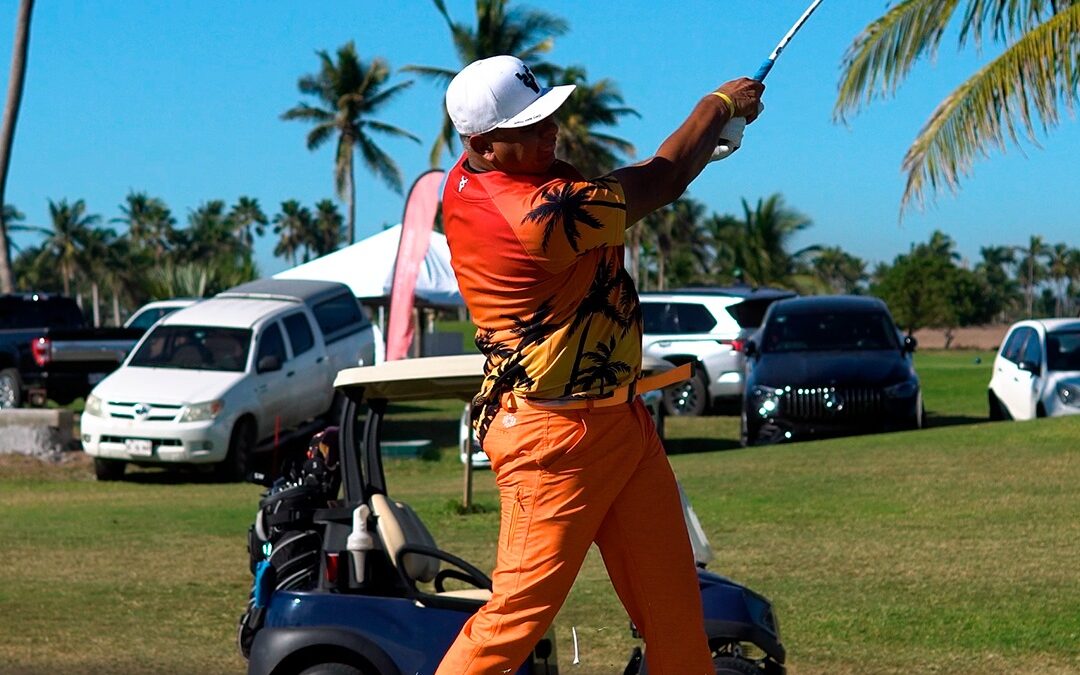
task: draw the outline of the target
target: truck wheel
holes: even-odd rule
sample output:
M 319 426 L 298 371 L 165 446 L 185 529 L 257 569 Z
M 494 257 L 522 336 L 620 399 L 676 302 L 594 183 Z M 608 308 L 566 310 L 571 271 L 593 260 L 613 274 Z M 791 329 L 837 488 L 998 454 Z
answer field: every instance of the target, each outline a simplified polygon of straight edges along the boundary
M 690 380 L 674 385 L 663 390 L 663 404 L 667 414 L 675 416 L 699 416 L 705 413 L 708 403 L 708 397 L 706 377 L 703 369 L 699 364 Z
M 96 479 L 100 481 L 117 481 L 122 479 L 124 475 L 126 467 L 126 461 L 118 460 L 94 458 L 94 467 Z
M 17 408 L 21 406 L 23 396 L 21 378 L 17 370 L 13 368 L 0 370 L 0 409 L 6 409 Z
M 218 478 L 225 481 L 240 481 L 245 480 L 250 472 L 256 441 L 256 433 L 253 421 L 246 417 L 238 421 L 234 427 L 230 437 L 229 447 L 226 457 L 216 468 L 216 473 Z

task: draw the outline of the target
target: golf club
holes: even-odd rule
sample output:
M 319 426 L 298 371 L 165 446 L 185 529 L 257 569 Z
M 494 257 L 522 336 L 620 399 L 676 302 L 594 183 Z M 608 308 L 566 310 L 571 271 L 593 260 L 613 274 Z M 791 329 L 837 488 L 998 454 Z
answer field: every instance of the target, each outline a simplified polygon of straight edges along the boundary
M 761 65 L 752 79 L 762 83 L 773 67 L 777 59 L 784 49 L 794 36 L 807 21 L 823 0 L 814 0 L 780 41 L 770 55 Z M 719 142 L 711 158 L 711 162 L 724 159 L 740 147 L 743 134 L 747 123 L 745 118 L 740 117 L 729 120 L 722 130 Z

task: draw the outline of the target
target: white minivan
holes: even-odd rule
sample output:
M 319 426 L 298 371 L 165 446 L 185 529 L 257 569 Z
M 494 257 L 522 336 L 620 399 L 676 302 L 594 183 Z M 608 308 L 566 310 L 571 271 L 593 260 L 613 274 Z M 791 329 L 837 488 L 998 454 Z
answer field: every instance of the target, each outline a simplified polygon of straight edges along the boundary
M 163 317 L 139 342 L 121 366 L 92 390 L 80 421 L 83 449 L 94 458 L 96 475 L 101 481 L 121 478 L 127 463 L 146 465 L 185 464 L 214 465 L 223 477 L 244 478 L 250 470 L 252 454 L 261 446 L 272 446 L 296 434 L 305 433 L 332 411 L 334 400 L 333 380 L 340 369 L 375 363 L 377 350 L 373 326 L 347 285 L 330 282 L 291 280 L 261 280 L 238 287 Z

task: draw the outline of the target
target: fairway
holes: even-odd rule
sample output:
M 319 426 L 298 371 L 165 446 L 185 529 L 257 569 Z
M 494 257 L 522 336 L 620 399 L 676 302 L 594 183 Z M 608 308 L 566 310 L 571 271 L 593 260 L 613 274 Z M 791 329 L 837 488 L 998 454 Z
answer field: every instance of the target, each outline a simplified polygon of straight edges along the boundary
M 775 601 L 792 673 L 1080 673 L 1080 417 L 1020 423 L 985 423 L 990 354 L 934 352 L 916 356 L 931 428 L 921 431 L 747 449 L 737 448 L 737 419 L 729 416 L 668 420 L 672 463 L 718 555 L 710 568 L 746 584 Z M 0 578 L 0 673 L 241 673 L 245 666 L 234 646 L 235 623 L 250 587 L 244 538 L 261 488 L 212 484 L 154 471 L 135 472 L 123 483 L 97 483 L 81 453 L 58 467 L 19 457 L 0 457 L 0 536 L 5 552 Z M 491 472 L 478 472 L 475 495 L 484 512 L 460 517 L 461 466 L 453 449 L 458 405 L 412 406 L 388 432 L 405 438 L 420 421 L 444 447 L 439 460 L 393 459 L 386 468 L 391 494 L 415 507 L 443 546 L 485 569 L 493 565 L 498 517 Z M 620 674 L 635 640 L 594 550 L 556 623 L 561 673 Z M 572 627 L 578 636 L 581 663 L 573 666 Z

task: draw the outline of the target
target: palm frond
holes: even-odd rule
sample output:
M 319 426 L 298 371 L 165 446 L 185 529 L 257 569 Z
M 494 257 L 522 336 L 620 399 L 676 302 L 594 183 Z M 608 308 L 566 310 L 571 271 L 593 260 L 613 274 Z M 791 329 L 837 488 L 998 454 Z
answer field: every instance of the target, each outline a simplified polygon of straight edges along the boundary
M 402 179 L 400 171 L 392 158 L 379 148 L 367 136 L 361 136 L 358 141 L 361 156 L 370 171 L 383 180 L 385 184 L 399 194 L 402 194 Z
M 312 150 L 316 149 L 328 141 L 336 130 L 336 127 L 331 123 L 324 123 L 315 127 L 308 133 L 306 141 L 308 149 Z
M 841 120 L 877 96 L 887 96 L 893 93 L 918 59 L 925 54 L 934 54 L 959 0 L 903 0 L 864 30 L 849 47 L 843 59 L 841 80 L 833 113 L 834 119 Z
M 994 39 L 1005 41 L 1023 34 L 1030 30 L 1067 5 L 1075 4 L 1076 0 L 970 0 L 961 26 L 960 45 L 964 46 L 970 38 L 977 46 L 981 44 L 985 33 L 990 33 Z
M 396 126 L 375 120 L 363 120 L 360 126 L 364 128 L 369 128 L 387 135 L 397 137 L 404 137 L 418 143 L 422 141 L 420 138 L 409 132 Z
M 432 81 L 441 87 L 446 87 L 456 74 L 456 71 L 450 69 L 431 66 L 407 65 L 401 68 L 400 71 L 415 73 L 424 78 Z
M 394 98 L 404 90 L 409 88 L 414 84 L 414 80 L 406 80 L 365 99 L 365 107 L 370 110 Z
M 908 178 L 901 204 L 901 213 L 913 200 L 921 206 L 926 202 L 925 192 L 928 187 L 935 192 L 944 186 L 955 192 L 961 177 L 969 175 L 976 157 L 987 157 L 990 145 L 1006 150 L 1006 137 L 1018 146 L 1020 131 L 1035 144 L 1037 127 L 1044 132 L 1057 125 L 1059 118 L 1058 104 L 1061 99 L 1070 111 L 1075 107 L 1077 74 L 1080 69 L 1080 4 L 1074 4 L 1032 30 L 951 94 L 938 106 L 904 158 L 902 167 Z
M 311 106 L 305 103 L 301 103 L 281 114 L 281 120 L 310 120 L 320 122 L 332 121 L 335 115 L 329 111 Z

